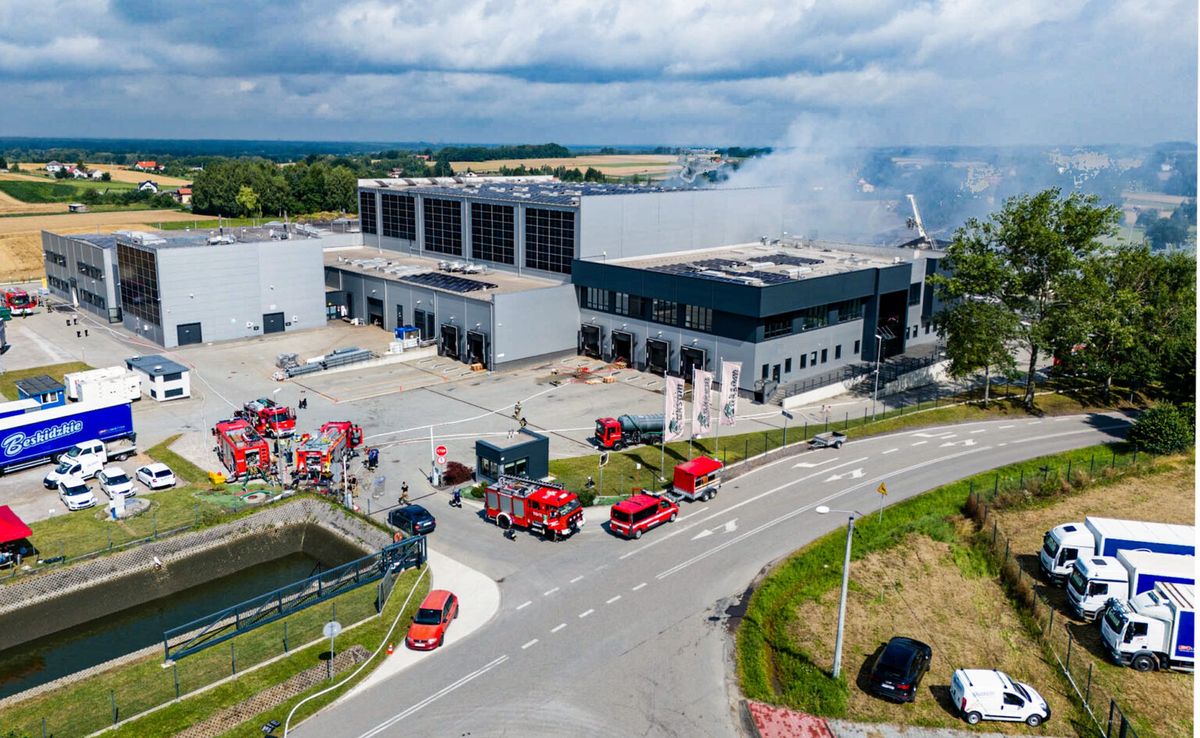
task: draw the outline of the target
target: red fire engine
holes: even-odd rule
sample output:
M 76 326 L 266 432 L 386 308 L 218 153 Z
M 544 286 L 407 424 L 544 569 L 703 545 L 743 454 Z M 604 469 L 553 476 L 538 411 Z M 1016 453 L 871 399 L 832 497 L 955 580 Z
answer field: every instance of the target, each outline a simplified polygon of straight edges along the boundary
M 27 315 L 34 314 L 38 305 L 38 298 L 34 295 L 29 295 L 24 289 L 13 289 L 4 292 L 4 303 L 10 310 L 13 315 Z
M 261 473 L 270 468 L 270 451 L 267 441 L 246 421 L 240 418 L 218 422 L 212 430 L 218 441 L 217 454 L 228 471 L 235 477 Z
M 291 408 L 277 403 L 270 399 L 261 398 L 245 403 L 243 409 L 236 412 L 235 416 L 246 420 L 252 424 L 257 432 L 271 438 L 291 437 L 295 431 L 295 415 Z
M 303 435 L 296 449 L 296 470 L 303 476 L 314 478 L 333 473 L 335 464 L 340 464 L 343 457 L 362 443 L 363 435 L 362 428 L 347 421 L 331 421 L 322 425 L 318 435 L 314 436 Z
M 502 475 L 497 483 L 488 487 L 485 496 L 485 509 L 487 517 L 504 530 L 514 527 L 527 528 L 533 532 L 553 540 L 566 537 L 580 530 L 584 524 L 584 513 L 578 497 L 563 486 L 515 476 Z

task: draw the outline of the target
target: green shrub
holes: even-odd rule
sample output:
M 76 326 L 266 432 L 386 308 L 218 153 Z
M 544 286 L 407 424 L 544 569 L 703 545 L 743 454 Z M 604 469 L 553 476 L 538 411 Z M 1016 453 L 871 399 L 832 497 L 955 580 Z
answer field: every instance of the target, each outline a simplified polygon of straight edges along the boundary
M 1128 440 L 1138 448 L 1157 454 L 1178 453 L 1192 446 L 1194 438 L 1194 429 L 1192 419 L 1184 415 L 1176 406 L 1164 403 L 1148 409 L 1140 415 L 1129 432 Z

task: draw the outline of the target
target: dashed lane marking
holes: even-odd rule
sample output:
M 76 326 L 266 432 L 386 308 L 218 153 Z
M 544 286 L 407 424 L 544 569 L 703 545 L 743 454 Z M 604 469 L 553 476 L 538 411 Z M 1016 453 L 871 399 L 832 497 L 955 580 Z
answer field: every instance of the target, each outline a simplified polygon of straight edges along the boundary
M 560 589 L 559 587 L 555 587 L 543 593 L 543 596 L 548 596 L 556 592 Z
M 580 619 L 585 618 L 594 613 L 594 609 L 589 609 L 577 615 Z
M 526 650 L 539 642 L 538 639 L 534 638 L 521 646 L 521 650 Z
M 581 575 L 571 579 L 569 583 L 572 584 L 576 583 L 580 581 L 585 577 Z
M 919 446 L 928 443 L 928 441 L 921 441 L 911 444 L 911 446 Z
M 1007 425 L 1002 425 L 998 426 L 998 429 L 1001 430 L 1009 429 L 1015 427 L 1015 424 L 1005 424 Z
M 521 610 L 531 605 L 533 601 L 529 600 L 516 607 L 516 610 Z
M 895 452 L 899 450 L 898 448 L 894 448 L 883 451 L 881 455 L 887 455 Z
M 616 595 L 616 596 L 609 598 L 605 603 L 606 605 L 611 604 L 621 599 L 621 595 Z
M 970 431 L 969 433 L 972 434 L 977 434 L 986 432 L 988 430 L 985 428 L 983 429 L 979 429 Z
M 549 631 L 553 634 L 560 631 L 566 627 L 566 623 L 561 623 L 557 626 L 556 626 Z
M 643 582 L 633 587 L 631 591 L 637 591 L 647 586 L 647 582 Z

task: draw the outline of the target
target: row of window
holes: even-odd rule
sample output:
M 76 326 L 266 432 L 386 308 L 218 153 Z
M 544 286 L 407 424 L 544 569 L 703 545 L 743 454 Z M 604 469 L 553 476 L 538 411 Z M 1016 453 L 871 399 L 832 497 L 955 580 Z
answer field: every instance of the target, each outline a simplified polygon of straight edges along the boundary
M 46 262 L 55 264 L 59 266 L 66 266 L 67 261 L 65 256 L 49 250 L 45 250 L 45 260 Z
M 156 255 L 154 251 L 140 249 L 118 242 L 118 262 L 121 267 L 121 305 L 123 310 L 152 324 L 161 326 L 161 310 Z
M 69 293 L 70 286 L 66 281 L 48 274 L 47 279 L 49 286 L 62 292 Z
M 104 279 L 104 270 L 83 262 L 79 262 L 77 266 L 80 273 L 91 278 L 102 280 Z
M 459 201 L 425 197 L 423 203 L 425 249 L 432 252 L 462 257 L 463 253 L 462 228 L 462 209 Z
M 843 323 L 863 318 L 869 298 L 860 297 L 812 307 L 782 315 L 772 316 L 763 321 L 764 340 L 793 334 L 797 329 L 801 332 L 824 327 L 831 324 Z
M 106 298 L 83 289 L 78 289 L 79 299 L 83 302 L 103 310 L 107 308 Z
M 360 191 L 359 196 L 359 207 L 360 227 L 363 234 L 378 234 L 377 222 L 376 201 L 374 192 Z
M 412 240 L 416 240 L 416 228 L 415 199 L 410 196 L 401 195 L 390 193 L 383 193 L 381 197 L 382 207 L 382 236 Z
M 591 287 L 582 287 L 580 291 L 580 299 L 583 307 L 604 312 L 614 312 L 620 315 L 649 319 L 666 325 L 679 326 L 698 331 L 711 332 L 713 323 L 713 312 L 711 308 L 684 304 L 673 301 L 656 298 L 644 298 L 626 293 Z
M 813 351 L 800 354 L 798 358 L 798 369 L 802 370 L 824 364 L 830 360 L 828 347 Z M 761 367 L 761 378 L 765 380 L 769 378 L 778 379 L 773 375 L 771 364 L 763 363 Z M 784 359 L 782 367 L 782 374 L 790 374 L 793 369 L 793 360 L 790 356 Z M 842 345 L 838 344 L 833 347 L 833 360 L 838 360 L 842 358 Z M 857 355 L 861 347 L 861 341 L 855 340 L 853 347 L 853 355 Z M 778 374 L 780 366 L 775 364 L 774 374 Z
M 513 207 L 486 203 L 471 203 L 472 258 L 511 265 L 515 264 L 515 228 Z

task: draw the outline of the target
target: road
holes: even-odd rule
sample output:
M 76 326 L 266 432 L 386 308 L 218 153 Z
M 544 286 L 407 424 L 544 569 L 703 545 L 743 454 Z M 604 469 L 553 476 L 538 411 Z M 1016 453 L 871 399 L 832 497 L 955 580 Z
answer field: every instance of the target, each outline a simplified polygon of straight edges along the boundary
M 764 566 L 845 523 L 845 515 L 816 515 L 814 508 L 822 504 L 874 514 L 879 502 L 878 484 L 887 481 L 889 505 L 953 480 L 1016 461 L 1111 440 L 1120 435 L 1127 422 L 1121 416 L 1096 414 L 1031 420 L 992 421 L 925 429 L 847 443 L 842 449 L 807 452 L 772 463 L 728 482 L 714 501 L 686 504 L 680 518 L 633 542 L 614 538 L 593 517 L 580 535 L 566 542 L 548 543 L 523 534 L 509 542 L 474 509 L 434 509 L 440 521 L 430 546 L 484 572 L 500 584 L 502 600 L 495 618 L 476 633 L 380 685 L 330 707 L 291 732 L 290 736 L 367 738 L 408 735 L 471 736 L 647 735 L 662 736 L 737 736 L 726 613 Z

